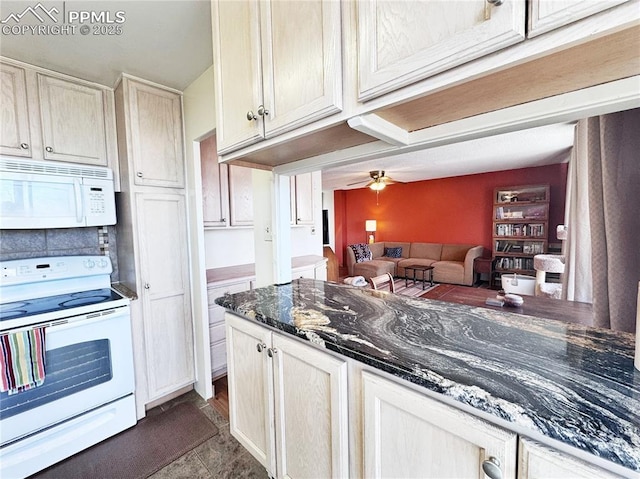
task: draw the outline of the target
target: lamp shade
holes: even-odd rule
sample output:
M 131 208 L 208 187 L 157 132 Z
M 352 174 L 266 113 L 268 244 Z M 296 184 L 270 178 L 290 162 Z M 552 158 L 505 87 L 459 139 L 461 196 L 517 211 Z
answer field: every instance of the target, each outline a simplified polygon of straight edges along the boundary
M 375 232 L 377 227 L 376 220 L 366 220 L 365 223 L 365 231 L 370 232 Z

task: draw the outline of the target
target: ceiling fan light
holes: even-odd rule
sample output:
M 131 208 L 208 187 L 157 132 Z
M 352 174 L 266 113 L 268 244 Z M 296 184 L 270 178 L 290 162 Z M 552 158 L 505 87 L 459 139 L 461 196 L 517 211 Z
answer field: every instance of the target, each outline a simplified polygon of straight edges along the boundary
M 380 182 L 376 181 L 369 186 L 369 188 L 375 191 L 379 191 L 385 188 L 386 184 L 384 182 Z

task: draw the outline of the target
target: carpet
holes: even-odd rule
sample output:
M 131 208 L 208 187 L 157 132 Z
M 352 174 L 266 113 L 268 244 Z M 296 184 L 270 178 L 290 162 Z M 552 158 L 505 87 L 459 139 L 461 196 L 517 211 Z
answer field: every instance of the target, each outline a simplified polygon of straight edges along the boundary
M 418 297 L 432 290 L 438 286 L 438 283 L 431 286 L 427 283 L 424 290 L 422 288 L 422 282 L 418 281 L 414 286 L 413 281 L 409 280 L 409 287 L 405 287 L 405 279 L 401 278 L 401 279 L 394 279 L 395 292 L 402 295 L 414 297 Z
M 186 402 L 177 405 L 164 412 L 149 416 L 139 421 L 137 425 L 34 475 L 31 479 L 73 479 L 77 478 L 106 479 L 116 478 L 121 479 L 143 479 L 156 472 L 218 433 L 217 427 L 192 403 Z

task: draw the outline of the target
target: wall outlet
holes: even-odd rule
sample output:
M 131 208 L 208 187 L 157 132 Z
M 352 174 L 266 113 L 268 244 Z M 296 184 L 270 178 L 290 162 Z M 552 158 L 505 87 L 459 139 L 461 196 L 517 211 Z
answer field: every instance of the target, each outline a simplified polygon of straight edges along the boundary
M 270 225 L 268 223 L 264 228 L 264 240 L 267 241 L 271 241 L 273 240 L 272 233 L 272 229 Z

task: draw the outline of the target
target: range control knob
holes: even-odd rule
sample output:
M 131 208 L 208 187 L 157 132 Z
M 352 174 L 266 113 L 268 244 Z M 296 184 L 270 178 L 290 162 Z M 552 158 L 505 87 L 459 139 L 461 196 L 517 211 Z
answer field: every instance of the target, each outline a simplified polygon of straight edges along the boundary
M 101 268 L 106 268 L 108 265 L 108 261 L 105 259 L 100 259 L 98 262 L 98 267 Z
M 96 264 L 95 263 L 93 260 L 87 260 L 84 262 L 84 266 L 89 269 L 90 269 L 94 268 Z

